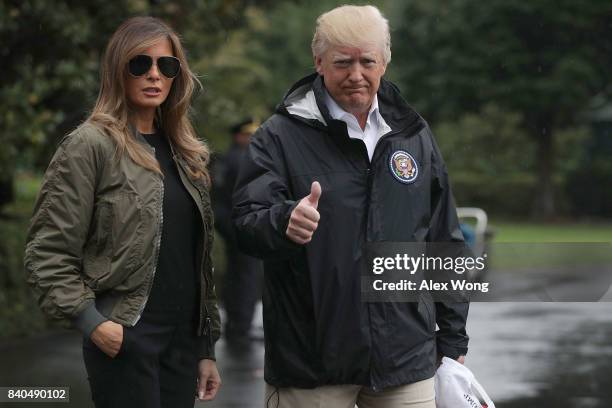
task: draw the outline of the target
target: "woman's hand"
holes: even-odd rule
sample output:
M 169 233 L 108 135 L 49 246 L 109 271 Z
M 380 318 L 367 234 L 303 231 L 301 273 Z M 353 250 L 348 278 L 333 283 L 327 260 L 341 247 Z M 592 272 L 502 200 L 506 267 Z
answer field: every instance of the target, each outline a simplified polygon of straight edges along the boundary
M 123 340 L 123 327 L 122 325 L 109 320 L 102 323 L 95 328 L 90 337 L 91 341 L 102 351 L 110 357 L 113 358 L 117 355 L 121 347 Z
M 198 399 L 204 401 L 209 401 L 214 399 L 221 385 L 221 381 L 215 360 L 203 359 L 199 361 L 198 368 L 198 380 L 197 391 Z

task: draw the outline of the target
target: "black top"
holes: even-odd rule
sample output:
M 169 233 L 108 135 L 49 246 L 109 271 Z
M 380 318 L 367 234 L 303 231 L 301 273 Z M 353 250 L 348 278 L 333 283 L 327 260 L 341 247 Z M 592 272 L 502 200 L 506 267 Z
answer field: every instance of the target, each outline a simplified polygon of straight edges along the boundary
M 191 321 L 197 317 L 199 290 L 199 268 L 196 264 L 199 238 L 202 231 L 202 220 L 195 202 L 181 181 L 176 164 L 172 158 L 172 153 L 166 137 L 160 133 L 143 135 L 147 141 L 155 150 L 155 154 L 164 175 L 163 222 L 160 250 L 153 285 L 143 316 L 172 322 L 179 321 Z

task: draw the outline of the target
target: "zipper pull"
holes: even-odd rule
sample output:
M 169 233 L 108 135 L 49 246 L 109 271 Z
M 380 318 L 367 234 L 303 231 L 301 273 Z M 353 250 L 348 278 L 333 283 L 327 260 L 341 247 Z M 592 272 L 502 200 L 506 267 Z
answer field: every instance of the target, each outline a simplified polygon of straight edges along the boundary
M 208 335 L 209 333 L 210 335 L 211 327 L 211 321 L 210 317 L 206 317 L 205 319 L 204 328 L 204 334 Z
M 209 349 L 212 350 L 213 344 L 212 334 L 211 321 L 210 317 L 206 317 L 205 320 L 204 328 L 204 332 L 207 337 L 208 345 L 209 345 Z

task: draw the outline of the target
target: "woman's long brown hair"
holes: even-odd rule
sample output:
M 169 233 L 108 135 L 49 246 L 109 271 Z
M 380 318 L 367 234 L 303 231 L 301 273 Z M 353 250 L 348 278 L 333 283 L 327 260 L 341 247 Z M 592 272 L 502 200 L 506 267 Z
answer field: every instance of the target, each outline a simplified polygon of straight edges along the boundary
M 203 178 L 209 186 L 210 180 L 207 168 L 210 155 L 208 147 L 197 138 L 188 114 L 192 97 L 196 87 L 201 85 L 195 75 L 190 71 L 182 45 L 178 36 L 168 25 L 155 17 L 134 17 L 124 22 L 115 32 L 110 39 L 101 63 L 101 80 L 100 89 L 96 103 L 87 121 L 101 128 L 115 141 L 119 156 L 126 152 L 134 162 L 157 173 L 162 174 L 159 164 L 151 152 L 135 139 L 130 127 L 131 111 L 126 97 L 125 82 L 128 61 L 132 58 L 163 39 L 170 40 L 174 54 L 181 64 L 179 75 L 175 78 L 167 98 L 157 109 L 155 121 L 170 141 L 176 152 L 184 158 L 187 164 L 189 176 L 193 179 Z

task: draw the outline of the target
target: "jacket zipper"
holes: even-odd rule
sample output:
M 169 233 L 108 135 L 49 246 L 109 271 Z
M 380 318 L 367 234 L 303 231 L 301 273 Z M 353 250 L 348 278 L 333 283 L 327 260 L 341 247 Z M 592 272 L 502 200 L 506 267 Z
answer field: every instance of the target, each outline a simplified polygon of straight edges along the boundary
M 148 301 L 152 288 L 157 267 L 161 244 L 162 233 L 163 227 L 163 211 L 164 189 L 164 185 L 163 178 L 159 178 L 160 186 L 160 197 L 158 207 L 159 213 L 160 215 L 158 225 L 158 229 L 156 239 L 155 254 L 154 259 L 154 263 L 150 280 L 148 285 L 147 292 L 146 296 L 132 325 L 135 325 L 140 319 Z M 151 148 L 154 154 L 155 152 L 155 148 Z
M 204 310 L 204 316 L 200 315 L 199 317 L 198 334 L 207 334 L 209 346 L 212 347 L 212 342 L 211 321 L 209 311 L 204 298 L 205 294 L 201 286 L 200 291 L 200 313 L 203 307 Z M 208 289 L 208 285 L 210 285 L 206 277 L 206 272 L 204 271 L 204 264 L 206 260 L 205 254 L 206 250 L 204 246 L 203 250 L 203 254 L 200 266 L 200 273 L 205 285 L 205 289 Z M 175 159 L 175 163 L 177 163 L 181 171 L 179 171 L 182 179 L 186 173 L 182 163 L 177 159 Z M 208 231 L 206 229 L 206 223 L 204 218 L 204 214 L 200 212 L 203 228 L 203 236 L 205 237 Z M 189 177 L 185 177 L 197 192 L 201 196 L 200 190 Z M 204 240 L 202 244 L 205 244 Z
M 377 152 L 381 146 L 381 142 L 385 138 L 401 133 L 405 129 L 400 129 L 398 130 L 393 130 L 381 136 L 375 147 L 374 151 L 372 155 L 372 160 L 369 159 L 366 146 L 362 141 L 366 157 L 368 161 L 368 166 L 365 171 L 367 187 L 366 230 L 366 243 L 370 241 L 367 232 L 369 229 L 370 209 L 371 193 L 374 176 L 372 165 L 377 157 Z M 379 388 L 374 379 L 374 371 L 379 369 L 373 365 L 372 358 L 370 361 L 370 385 L 375 392 L 379 390 Z M 371 306 L 368 302 L 368 312 L 370 316 L 370 323 L 371 321 Z M 370 326 L 370 337 L 372 340 L 372 331 Z M 383 372 L 379 372 L 380 376 L 383 376 Z
M 207 336 L 207 342 L 209 347 L 209 351 L 212 350 L 213 346 L 214 346 L 213 342 L 212 331 L 211 322 L 211 318 L 207 316 L 206 316 L 204 325 L 204 329 L 203 333 Z
M 368 160 L 368 166 L 366 170 L 367 195 L 366 206 L 366 234 L 365 236 L 366 244 L 369 240 L 368 234 L 367 232 L 369 228 L 370 210 L 371 188 L 372 188 L 373 180 L 372 163 Z M 378 389 L 378 388 L 374 379 L 374 371 L 378 369 L 376 368 L 371 356 L 370 361 L 370 384 L 375 393 Z M 368 301 L 367 307 L 369 316 L 370 326 L 369 324 L 370 338 L 372 342 L 373 337 L 371 325 L 372 317 L 371 309 L 371 305 Z M 374 158 L 374 153 L 372 157 Z M 375 150 L 376 153 L 376 147 Z

